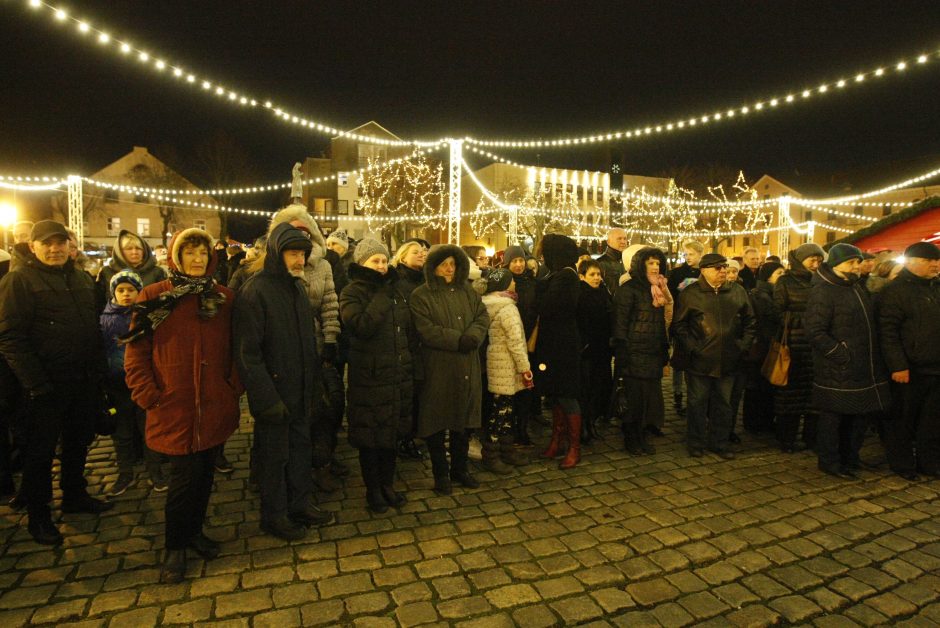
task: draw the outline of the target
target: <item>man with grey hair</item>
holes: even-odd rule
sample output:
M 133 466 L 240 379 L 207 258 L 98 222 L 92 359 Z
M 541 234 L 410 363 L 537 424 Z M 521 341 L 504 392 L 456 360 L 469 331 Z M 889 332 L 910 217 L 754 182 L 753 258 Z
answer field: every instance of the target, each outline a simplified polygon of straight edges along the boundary
M 623 252 L 627 245 L 627 239 L 626 232 L 621 228 L 613 228 L 608 232 L 607 241 L 607 248 L 597 261 L 600 266 L 605 284 L 612 295 L 615 292 L 619 284 L 619 280 L 625 271 L 622 258 Z
M 738 278 L 743 284 L 748 293 L 757 286 L 757 274 L 761 263 L 759 250 L 754 247 L 747 247 L 743 253 L 743 266 L 739 271 Z

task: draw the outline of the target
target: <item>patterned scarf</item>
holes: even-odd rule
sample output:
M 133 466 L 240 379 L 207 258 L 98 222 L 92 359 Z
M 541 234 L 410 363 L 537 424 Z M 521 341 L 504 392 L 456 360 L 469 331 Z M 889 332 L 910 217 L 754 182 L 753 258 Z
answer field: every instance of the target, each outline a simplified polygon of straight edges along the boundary
M 226 299 L 225 295 L 215 290 L 216 280 L 210 275 L 199 277 L 192 277 L 171 269 L 170 281 L 172 288 L 147 301 L 133 305 L 135 326 L 126 334 L 119 338 L 119 344 L 127 344 L 135 341 L 146 335 L 152 335 L 154 330 L 167 319 L 183 297 L 190 294 L 196 294 L 199 298 L 198 316 L 205 321 L 215 316 Z
M 654 307 L 664 307 L 669 301 L 666 296 L 668 293 L 667 281 L 665 277 L 657 273 L 658 274 L 648 274 L 647 278 L 650 284 L 653 303 Z

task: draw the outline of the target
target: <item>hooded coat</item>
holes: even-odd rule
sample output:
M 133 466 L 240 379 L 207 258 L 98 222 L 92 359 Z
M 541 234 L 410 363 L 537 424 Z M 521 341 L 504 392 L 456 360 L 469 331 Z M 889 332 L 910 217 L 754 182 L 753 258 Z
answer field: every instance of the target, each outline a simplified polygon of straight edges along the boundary
M 773 287 L 773 300 L 782 325 L 786 320 L 788 327 L 788 345 L 790 349 L 790 363 L 787 386 L 775 388 L 774 405 L 777 416 L 799 416 L 809 411 L 812 393 L 813 371 L 813 362 L 812 349 L 804 327 L 804 316 L 812 285 L 813 273 L 805 268 L 802 262 L 796 258 L 795 250 L 788 253 L 789 267 L 785 274 L 781 276 Z
M 813 406 L 818 410 L 841 414 L 856 415 L 889 409 L 890 401 L 888 376 L 882 359 L 873 309 L 869 295 L 861 286 L 857 277 L 839 277 L 824 261 L 814 275 L 804 318 L 805 329 L 813 350 L 814 379 L 812 392 Z
M 343 325 L 350 342 L 348 366 L 347 413 L 349 441 L 356 448 L 394 449 L 399 438 L 410 432 L 412 420 L 413 385 L 412 349 L 416 344 L 408 301 L 400 290 L 400 280 L 393 267 L 383 275 L 372 269 L 353 263 L 348 268 L 349 283 L 340 296 L 340 308 Z
M 487 381 L 489 392 L 501 395 L 512 395 L 525 388 L 522 374 L 530 370 L 523 324 L 515 300 L 504 293 L 493 292 L 483 296 L 482 301 L 486 307 L 490 322 L 486 356 Z
M 170 314 L 153 332 L 128 344 L 125 351 L 126 383 L 136 404 L 147 411 L 146 444 L 155 451 L 170 455 L 187 455 L 222 445 L 237 428 L 240 414 L 239 401 L 242 389 L 232 354 L 232 319 L 234 292 L 218 284 L 213 289 L 226 297 L 214 316 L 205 320 L 199 316 L 199 297 L 193 293 L 182 297 Z M 137 298 L 138 303 L 152 299 L 174 287 L 169 279 L 145 287 Z M 197 229 L 188 229 L 176 234 L 170 246 L 171 251 L 175 250 L 176 242 Z M 206 276 L 214 274 L 216 257 L 210 251 Z M 171 272 L 178 269 L 174 254 L 169 261 Z
M 580 356 L 583 345 L 580 338 L 577 314 L 581 289 L 579 276 L 574 267 L 577 261 L 577 246 L 574 241 L 565 236 L 549 234 L 542 239 L 542 253 L 550 274 L 537 281 L 536 308 L 539 318 L 539 328 L 535 351 L 535 359 L 537 366 L 535 371 L 536 383 L 544 396 L 578 399 L 581 395 Z
M 420 383 L 417 437 L 426 437 L 444 430 L 462 430 L 481 426 L 482 376 L 479 351 L 459 352 L 458 345 L 460 337 L 465 334 L 475 340 L 479 346 L 484 342 L 489 325 L 489 317 L 481 299 L 468 282 L 470 261 L 460 247 L 449 244 L 431 248 L 424 269 L 425 283 L 414 290 L 410 300 L 411 311 L 420 346 L 419 358 L 424 379 Z M 448 257 L 453 257 L 457 265 L 454 278 L 451 284 L 434 274 L 435 268 Z
M 315 220 L 303 205 L 294 204 L 281 209 L 272 217 L 268 232 L 268 238 L 278 224 L 290 222 L 296 220 L 301 222 L 310 233 L 313 247 L 305 268 L 306 291 L 317 327 L 316 329 L 318 342 L 322 343 L 335 344 L 340 331 L 338 298 L 333 279 L 333 271 L 330 264 L 325 258 L 326 247 L 325 240 Z
M 629 271 L 630 279 L 618 288 L 614 298 L 614 321 L 612 337 L 615 341 L 618 373 L 628 377 L 644 379 L 661 379 L 668 359 L 669 344 L 667 335 L 666 306 L 654 307 L 650 283 L 647 277 L 645 265 L 648 258 L 654 257 L 659 260 L 661 269 L 665 267 L 665 256 L 659 249 L 648 247 L 637 252 L 632 258 Z
M 250 410 L 256 421 L 264 421 L 266 412 L 283 402 L 292 418 L 311 417 L 317 391 L 315 384 L 320 369 L 314 329 L 307 323 L 312 316 L 303 280 L 291 275 L 284 264 L 282 254 L 301 238 L 306 242 L 304 235 L 285 222 L 275 227 L 267 241 L 264 267 L 241 287 L 234 309 L 234 345 L 235 361 L 242 381 L 247 391 Z
M 119 233 L 114 242 L 111 260 L 99 272 L 96 280 L 97 308 L 101 312 L 110 301 L 112 296 L 110 286 L 110 282 L 114 275 L 122 270 L 129 269 L 137 273 L 141 278 L 143 287 L 166 279 L 167 275 L 163 268 L 159 266 L 150 246 L 146 241 L 135 233 L 122 229 Z M 135 267 L 130 265 L 124 257 L 121 247 L 121 240 L 126 237 L 132 237 L 137 239 L 143 248 L 143 257 L 141 263 Z

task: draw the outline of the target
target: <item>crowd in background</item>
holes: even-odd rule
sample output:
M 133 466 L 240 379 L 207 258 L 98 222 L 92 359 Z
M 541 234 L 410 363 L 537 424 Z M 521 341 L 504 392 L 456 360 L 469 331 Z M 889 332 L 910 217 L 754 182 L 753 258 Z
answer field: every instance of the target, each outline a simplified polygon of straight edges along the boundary
M 63 538 L 52 519 L 52 462 L 58 448 L 62 512 L 103 513 L 136 482 L 135 464 L 142 459 L 151 489 L 166 493 L 164 583 L 181 581 L 189 551 L 213 559 L 220 548 L 203 530 L 214 474 L 231 472 L 224 445 L 238 427 L 243 392 L 254 420 L 249 485 L 260 494 L 262 531 L 286 540 L 301 540 L 309 528 L 332 523 L 335 514 L 318 508 L 316 494 L 336 490 L 351 471 L 334 455 L 344 423 L 350 444 L 357 449 L 367 508 L 377 513 L 404 506 L 408 496 L 395 488 L 397 459 L 429 457 L 435 493 L 480 486 L 468 463 L 477 438 L 482 469 L 508 475 L 540 455 L 570 470 L 607 420 L 621 425 L 624 448 L 632 456 L 652 455 L 665 422 L 662 379 L 671 373 L 674 410 L 685 417 L 687 454 L 734 459 L 741 431 L 772 434 L 784 452 L 814 449 L 821 472 L 852 479 L 864 463 L 858 454 L 867 431 L 874 427 L 884 442 L 891 470 L 909 480 L 940 475 L 940 248 L 927 242 L 913 243 L 900 260 L 871 256 L 848 244 L 797 246 L 782 260 L 749 247 L 733 259 L 706 251 L 697 240 L 681 244 L 682 263 L 672 264 L 656 246 L 629 245 L 623 229 L 610 230 L 605 251 L 595 258 L 566 235 L 546 234 L 532 252 L 514 243 L 491 260 L 485 249 L 407 240 L 393 253 L 378 239 L 351 242 L 342 230 L 325 236 L 302 204 L 293 204 L 274 214 L 266 233 L 247 250 L 215 241 L 202 229 L 185 229 L 158 252 L 137 234 L 123 230 L 95 280 L 83 270 L 75 236 L 54 220 L 17 224 L 11 260 L 0 259 L 0 386 L 0 487 L 27 516 L 29 532 L 37 542 L 57 546 Z M 114 439 L 116 475 L 104 499 L 90 496 L 84 474 L 88 450 L 97 432 Z M 551 438 L 538 453 L 529 427 L 545 408 L 551 413 Z M 13 483 L 14 466 L 23 469 L 20 487 Z

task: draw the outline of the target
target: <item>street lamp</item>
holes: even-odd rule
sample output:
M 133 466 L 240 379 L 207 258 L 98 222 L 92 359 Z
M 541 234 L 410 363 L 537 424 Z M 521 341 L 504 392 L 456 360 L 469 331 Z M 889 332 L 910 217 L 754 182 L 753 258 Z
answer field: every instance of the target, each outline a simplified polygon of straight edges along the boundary
M 15 224 L 17 217 L 17 209 L 12 203 L 6 202 L 0 202 L 0 225 L 3 229 L 3 240 L 4 250 L 8 249 L 8 233 L 10 228 Z

